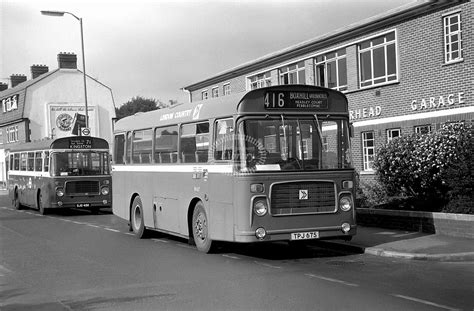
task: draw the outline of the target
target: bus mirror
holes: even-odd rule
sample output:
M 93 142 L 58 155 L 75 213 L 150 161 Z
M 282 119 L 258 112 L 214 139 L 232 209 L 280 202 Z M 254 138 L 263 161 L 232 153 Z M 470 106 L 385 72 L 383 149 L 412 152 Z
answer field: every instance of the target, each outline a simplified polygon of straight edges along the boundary
M 349 125 L 349 134 L 350 138 L 353 138 L 354 136 L 354 127 L 352 123 Z

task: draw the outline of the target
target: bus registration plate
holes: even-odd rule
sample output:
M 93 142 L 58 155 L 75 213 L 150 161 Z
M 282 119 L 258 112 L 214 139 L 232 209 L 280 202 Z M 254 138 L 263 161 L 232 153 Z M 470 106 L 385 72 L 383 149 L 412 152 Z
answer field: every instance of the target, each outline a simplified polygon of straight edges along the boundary
M 90 204 L 88 203 L 77 203 L 76 206 L 78 208 L 83 208 L 90 207 Z
M 319 237 L 319 232 L 317 231 L 314 231 L 310 232 L 303 232 L 291 233 L 291 240 L 303 240 L 314 239 L 318 239 Z

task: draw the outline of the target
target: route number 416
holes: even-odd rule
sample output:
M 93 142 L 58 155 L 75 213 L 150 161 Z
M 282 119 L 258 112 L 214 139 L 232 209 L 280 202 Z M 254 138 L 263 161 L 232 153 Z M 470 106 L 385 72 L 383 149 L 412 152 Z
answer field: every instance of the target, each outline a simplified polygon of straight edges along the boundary
M 285 98 L 284 93 L 266 93 L 265 97 L 265 101 L 264 103 L 266 108 L 284 108 L 285 106 Z

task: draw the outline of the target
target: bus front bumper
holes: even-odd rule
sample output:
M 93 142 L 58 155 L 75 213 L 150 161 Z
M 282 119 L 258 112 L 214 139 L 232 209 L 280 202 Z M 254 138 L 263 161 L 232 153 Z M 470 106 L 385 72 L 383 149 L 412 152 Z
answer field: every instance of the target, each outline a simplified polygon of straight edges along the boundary
M 294 230 L 290 229 L 280 230 L 269 230 L 257 228 L 253 231 L 237 231 L 235 235 L 235 242 L 240 242 L 244 243 L 257 242 L 282 241 L 314 240 L 322 240 L 333 239 L 350 240 L 352 236 L 356 235 L 357 231 L 357 225 L 352 224 L 345 230 L 350 229 L 347 231 L 343 230 L 342 226 L 323 227 L 313 228 L 307 228 Z

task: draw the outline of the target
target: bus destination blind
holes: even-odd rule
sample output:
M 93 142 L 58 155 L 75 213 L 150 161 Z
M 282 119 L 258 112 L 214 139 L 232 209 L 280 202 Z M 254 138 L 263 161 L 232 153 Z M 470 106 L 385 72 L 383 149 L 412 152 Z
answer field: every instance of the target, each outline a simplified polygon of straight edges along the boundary
M 328 109 L 328 97 L 327 93 L 321 92 L 294 91 L 276 91 L 274 92 L 269 92 L 265 93 L 264 100 L 264 105 L 265 109 L 270 110 L 324 110 Z
M 91 139 L 77 138 L 73 138 L 69 139 L 69 148 L 72 149 L 92 149 L 92 141 Z

